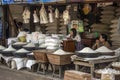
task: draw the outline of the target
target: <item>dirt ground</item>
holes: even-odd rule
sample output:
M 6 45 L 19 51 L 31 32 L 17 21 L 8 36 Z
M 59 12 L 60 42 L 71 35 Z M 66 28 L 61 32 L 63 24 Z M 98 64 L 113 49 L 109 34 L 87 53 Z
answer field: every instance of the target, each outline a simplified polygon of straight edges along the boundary
M 18 70 L 12 70 L 9 68 L 0 64 L 0 80 L 61 80 L 63 79 L 54 78 L 47 76 L 49 75 L 44 75 L 31 72 L 24 70 L 16 71 Z

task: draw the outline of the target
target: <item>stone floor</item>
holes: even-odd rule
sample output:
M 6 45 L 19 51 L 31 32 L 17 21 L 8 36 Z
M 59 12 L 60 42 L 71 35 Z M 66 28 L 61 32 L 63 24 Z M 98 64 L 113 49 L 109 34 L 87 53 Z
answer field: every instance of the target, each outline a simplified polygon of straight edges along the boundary
M 47 73 L 47 75 L 38 74 L 34 72 L 30 72 L 26 70 L 22 70 L 16 71 L 18 70 L 12 70 L 4 65 L 1 65 L 0 63 L 0 80 L 63 80 L 63 78 L 61 79 L 57 78 L 53 78 L 51 75 L 51 73 Z

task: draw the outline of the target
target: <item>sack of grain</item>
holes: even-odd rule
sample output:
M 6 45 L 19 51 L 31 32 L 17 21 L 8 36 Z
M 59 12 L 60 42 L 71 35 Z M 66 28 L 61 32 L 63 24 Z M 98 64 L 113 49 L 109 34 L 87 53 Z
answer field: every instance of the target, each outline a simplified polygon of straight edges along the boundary
M 118 22 L 118 18 L 111 20 L 111 23 L 117 24 Z
M 112 28 L 117 28 L 118 26 L 118 24 L 113 24 L 109 27 Z
M 106 14 L 110 15 L 114 15 L 116 13 L 112 11 L 105 11 L 107 10 L 100 12 L 105 15 L 105 14 L 108 15 Z
M 116 12 L 120 12 L 120 7 L 115 10 Z
M 116 16 L 112 15 L 108 15 L 107 14 L 99 16 L 104 19 L 112 19 Z
M 112 11 L 116 8 L 112 6 L 109 6 L 101 8 L 104 10 L 110 10 Z
M 97 28 L 102 27 L 107 28 L 109 27 L 105 24 L 94 24 L 90 26 L 93 28 Z

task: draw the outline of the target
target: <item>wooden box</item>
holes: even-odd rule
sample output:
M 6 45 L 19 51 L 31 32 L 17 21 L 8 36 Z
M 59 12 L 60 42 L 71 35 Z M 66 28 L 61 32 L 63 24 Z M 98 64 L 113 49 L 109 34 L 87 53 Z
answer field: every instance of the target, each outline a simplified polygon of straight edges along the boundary
M 36 60 L 42 63 L 44 63 L 48 62 L 48 59 L 46 54 L 46 50 L 34 50 L 33 52 Z
M 59 55 L 57 54 L 48 53 L 47 56 L 49 60 L 50 63 L 56 65 L 64 65 L 72 63 L 71 62 L 71 57 L 73 54 L 72 53 L 70 54 Z
M 69 71 L 65 71 L 64 80 L 91 80 L 92 76 L 91 78 L 91 74 L 78 71 L 72 70 L 67 70 Z
M 75 50 L 75 41 L 73 40 L 63 40 L 63 50 L 69 52 L 74 52 Z

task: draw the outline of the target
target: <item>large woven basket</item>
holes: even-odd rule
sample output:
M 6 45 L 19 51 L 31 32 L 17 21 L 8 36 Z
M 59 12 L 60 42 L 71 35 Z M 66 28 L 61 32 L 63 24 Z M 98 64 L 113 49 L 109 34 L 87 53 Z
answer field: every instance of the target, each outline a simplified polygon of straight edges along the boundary
M 48 62 L 48 59 L 46 54 L 46 50 L 34 50 L 33 52 L 36 60 L 42 63 L 44 63 Z
M 64 65 L 72 63 L 71 62 L 71 55 L 74 55 L 72 54 L 68 54 L 60 55 L 49 53 L 48 52 L 47 56 L 49 60 L 50 63 L 56 65 Z

